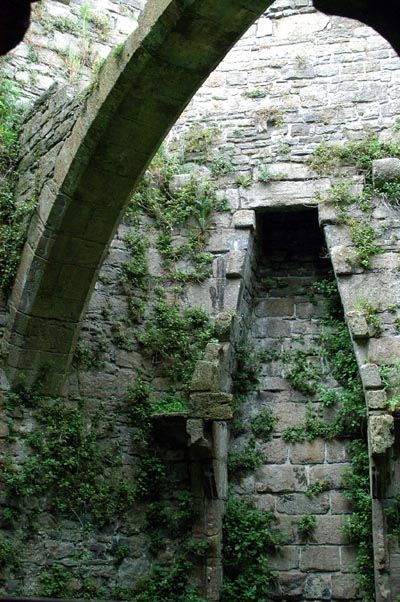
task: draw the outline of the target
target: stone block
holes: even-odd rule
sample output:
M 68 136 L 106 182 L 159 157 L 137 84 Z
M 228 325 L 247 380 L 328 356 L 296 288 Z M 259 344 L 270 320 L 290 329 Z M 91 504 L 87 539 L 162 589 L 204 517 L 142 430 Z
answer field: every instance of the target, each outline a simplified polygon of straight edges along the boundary
M 287 443 L 283 439 L 279 438 L 275 438 L 270 441 L 260 446 L 262 452 L 264 457 L 268 463 L 275 464 L 284 464 L 288 459 L 288 454 L 289 452 Z
M 233 418 L 232 401 L 232 395 L 224 393 L 193 393 L 190 395 L 189 410 L 188 414 L 190 418 L 201 418 L 209 420 L 229 420 Z
M 292 298 L 284 297 L 277 297 L 264 300 L 258 305 L 255 311 L 255 315 L 258 317 L 292 317 L 294 314 L 294 301 Z
M 287 380 L 283 378 L 277 377 L 262 377 L 260 380 L 260 388 L 264 391 L 280 391 L 289 390 L 290 386 Z
M 307 600 L 330 600 L 332 597 L 331 575 L 309 574 L 306 578 L 304 588 L 304 598 Z
M 241 205 L 243 209 L 256 209 L 266 207 L 284 207 L 302 204 L 313 205 L 317 203 L 316 198 L 317 192 L 327 192 L 331 184 L 329 178 L 322 178 L 318 180 L 305 180 L 300 187 L 297 181 L 273 181 L 269 183 L 267 188 L 264 183 L 256 183 L 248 188 L 242 190 L 240 196 Z
M 370 361 L 377 364 L 394 364 L 399 362 L 400 354 L 400 336 L 389 336 L 387 337 L 382 337 L 370 340 L 368 347 L 368 356 Z
M 354 250 L 351 247 L 343 245 L 337 245 L 330 250 L 330 254 L 332 263 L 334 270 L 337 275 L 347 275 L 353 273 L 353 269 L 356 262 Z
M 324 441 L 320 439 L 317 439 L 313 441 L 306 441 L 299 443 L 292 444 L 290 451 L 290 459 L 292 464 L 318 464 L 324 462 L 325 448 Z
M 340 488 L 342 486 L 343 474 L 346 467 L 343 463 L 333 464 L 326 464 L 314 466 L 311 467 L 309 473 L 309 481 L 311 485 L 319 481 L 326 481 L 330 483 L 332 487 L 336 488 Z
M 346 573 L 351 572 L 357 572 L 357 547 L 353 546 L 346 545 L 341 547 L 341 571 Z
M 301 404 L 292 402 L 280 402 L 279 405 L 279 412 L 276 414 L 278 418 L 277 430 L 281 431 L 286 428 L 291 427 L 297 426 L 303 424 L 306 417 L 306 409 L 305 404 Z
M 386 414 L 375 416 L 369 416 L 369 440 L 372 455 L 379 455 L 385 453 L 394 443 L 394 419 L 392 415 Z
M 328 224 L 332 225 L 338 223 L 339 220 L 336 209 L 334 204 L 325 202 L 318 205 L 318 211 L 319 225 L 322 227 Z
M 215 329 L 216 335 L 221 342 L 225 342 L 230 340 L 234 321 L 236 316 L 235 312 L 229 311 L 225 311 L 227 312 L 222 312 L 217 315 L 214 321 L 215 325 Z
M 204 439 L 205 439 L 204 430 L 204 423 L 202 419 L 188 419 L 186 425 L 186 431 L 189 436 L 191 445 Z
M 345 544 L 347 541 L 347 537 L 343 530 L 343 517 L 339 514 L 333 515 L 327 514 L 325 515 L 320 515 L 316 516 L 316 525 L 312 535 L 312 543 L 318 544 L 337 545 Z
M 372 170 L 373 180 L 374 184 L 377 184 L 388 181 L 400 181 L 400 159 L 396 158 L 385 158 L 381 159 L 377 159 L 373 160 L 372 165 Z
M 305 491 L 307 484 L 305 467 L 295 467 L 288 465 L 263 465 L 257 469 L 255 474 L 256 482 L 256 491 L 260 493 L 294 492 Z
M 334 441 L 326 441 L 326 461 L 329 463 L 335 463 L 348 462 L 349 460 L 345 443 L 341 441 L 337 441 L 333 440 Z
M 346 514 L 350 512 L 350 504 L 348 500 L 344 496 L 341 492 L 337 491 L 331 491 L 331 510 L 332 514 L 336 514 L 341 515 Z
M 271 599 L 292 600 L 298 600 L 303 599 L 304 578 L 304 574 L 300 572 L 296 571 L 285 572 L 281 571 L 277 574 L 279 586 L 279 590 L 276 595 Z
M 359 599 L 359 590 L 357 580 L 357 575 L 345 574 L 347 575 L 339 574 L 333 574 L 332 577 L 332 594 L 334 599 L 343 600 Z
M 386 252 L 372 257 L 370 263 L 371 269 L 376 270 L 374 269 L 385 270 L 398 270 L 400 267 L 400 254 L 393 252 Z
M 299 568 L 299 547 L 291 545 L 282 546 L 274 557 L 273 561 L 274 569 L 287 571 Z
M 382 381 L 380 375 L 379 367 L 373 363 L 369 363 L 361 366 L 360 371 L 362 382 L 365 389 L 377 389 L 382 387 Z
M 291 334 L 291 324 L 289 321 L 285 321 L 279 318 L 265 318 L 257 320 L 253 327 L 253 335 L 258 338 L 270 337 L 272 338 L 289 337 Z
M 382 389 L 376 390 L 367 390 L 365 394 L 368 408 L 372 410 L 382 410 L 386 408 L 387 402 L 387 396 L 386 391 Z
M 301 549 L 300 562 L 300 569 L 304 571 L 316 570 L 321 571 L 334 571 L 339 570 L 340 566 L 339 546 L 317 545 L 319 546 L 309 545 Z
M 192 391 L 218 391 L 219 371 L 219 366 L 218 362 L 211 362 L 202 360 L 196 361 L 196 363 L 190 387 Z
M 353 307 L 355 302 L 360 299 L 374 307 L 379 308 L 386 308 L 392 305 L 400 305 L 400 292 L 399 281 L 395 274 L 389 270 L 372 271 L 368 270 L 361 273 L 354 273 L 352 278 L 344 279 L 340 279 L 340 292 L 344 307 L 347 308 Z
M 330 508 L 329 497 L 329 493 L 324 493 L 312 498 L 309 497 L 303 493 L 289 493 L 278 497 L 276 504 L 276 508 L 279 513 L 293 515 L 306 514 L 326 514 Z
M 233 250 L 228 252 L 225 256 L 226 264 L 226 278 L 239 278 L 243 275 L 245 261 L 246 257 L 246 251 L 240 250 Z
M 353 310 L 346 313 L 346 318 L 348 326 L 354 339 L 363 339 L 367 338 L 371 335 L 369 326 L 366 320 L 365 316 L 362 312 Z
M 265 495 L 257 495 L 257 497 L 255 497 L 254 502 L 256 508 L 265 512 L 274 512 L 275 508 L 276 496 L 268 494 L 263 494 Z
M 254 230 L 256 226 L 256 215 L 254 210 L 239 210 L 234 213 L 233 218 L 233 224 L 236 229 L 247 229 Z

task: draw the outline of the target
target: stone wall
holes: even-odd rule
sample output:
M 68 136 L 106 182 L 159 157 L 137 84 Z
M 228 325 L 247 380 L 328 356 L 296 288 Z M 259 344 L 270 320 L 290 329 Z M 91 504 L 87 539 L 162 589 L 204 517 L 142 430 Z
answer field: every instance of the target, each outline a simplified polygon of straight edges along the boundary
M 333 414 L 320 400 L 319 395 L 307 390 L 288 377 L 293 353 L 302 352 L 301 361 L 325 373 L 319 385 L 333 390 L 339 386 L 329 372 L 329 359 L 319 356 L 318 346 L 324 319 L 328 315 L 325 301 L 313 286 L 329 278 L 330 262 L 323 255 L 324 242 L 320 231 L 316 211 L 259 214 L 257 232 L 257 264 L 254 275 L 255 284 L 252 299 L 253 311 L 245 338 L 253 354 L 262 358 L 259 382 L 254 391 L 245 396 L 236 415 L 230 449 L 232 454 L 243 453 L 255 438 L 255 447 L 263 457 L 255 471 L 240 469 L 231 474 L 233 492 L 242 499 L 251 501 L 256 507 L 273 513 L 277 522 L 276 526 L 283 534 L 283 544 L 278 554 L 271 557 L 271 564 L 279 572 L 275 596 L 283 600 L 359 599 L 354 571 L 356 549 L 349 545 L 343 530 L 345 518 L 351 511 L 343 493 L 343 478 L 350 465 L 346 452 L 346 440 L 317 438 L 299 442 L 288 442 L 287 430 L 304 424 L 310 414 L 331 419 Z M 262 434 L 252 432 L 252 419 L 269 409 L 276 420 L 270 440 Z M 305 516 L 316 522 L 309 534 L 301 532 L 301 522 Z M 312 492 L 317 483 L 317 492 Z
M 112 46 L 122 42 L 136 28 L 138 16 L 145 5 L 144 0 L 100 0 L 83 2 L 79 0 L 44 0 L 34 5 L 31 26 L 23 42 L 2 60 L 3 68 L 23 90 L 24 100 L 35 98 L 47 90 L 54 82 L 71 85 L 78 90 L 83 90 L 95 75 L 102 61 L 108 54 Z
M 284 0 L 275 2 L 269 11 L 253 26 L 201 88 L 173 130 L 170 141 L 186 132 L 192 140 L 215 127 L 209 147 L 201 157 L 210 168 L 231 163 L 233 171 L 217 175 L 218 195 L 228 198 L 228 210 L 213 217 L 207 249 L 213 256 L 213 275 L 205 283 L 186 286 L 177 295 L 182 306 L 202 307 L 214 316 L 225 310 L 239 310 L 242 331 L 253 331 L 255 340 L 262 346 L 264 334 L 268 333 L 268 345 L 273 347 L 290 325 L 296 335 L 315 336 L 317 325 L 303 291 L 296 295 L 297 308 L 286 315 L 258 316 L 259 305 L 252 306 L 251 265 L 249 235 L 256 221 L 252 212 L 317 205 L 317 193 L 326 193 L 337 178 L 318 176 L 306 163 L 318 144 L 363 137 L 372 129 L 384 140 L 398 135 L 394 129 L 399 111 L 399 59 L 381 37 L 358 23 L 315 13 L 308 0 L 289 3 Z M 343 513 L 348 511 L 341 497 L 340 476 L 347 461 L 342 443 L 316 442 L 286 447 L 279 435 L 286 426 L 301 422 L 304 412 L 304 399 L 287 399 L 292 393 L 285 382 L 267 366 L 262 377 L 262 403 L 256 395 L 245 405 L 250 416 L 264 404 L 280 408 L 281 422 L 272 442 L 266 445 L 267 464 L 235 486 L 239 495 L 252 496 L 259 508 L 275 508 L 291 540 L 274 564 L 281 574 L 281 599 L 354 599 L 357 595 L 352 576 L 345 572 L 355 557 L 339 530 Z M 123 449 L 124 467 L 129 473 L 137 461 L 130 447 L 130 429 L 117 403 L 140 370 L 162 395 L 166 383 L 157 375 L 136 340 L 136 326 L 129 321 L 129 300 L 120 282 L 122 266 L 130 257 L 124 238 L 132 227 L 126 222 L 121 225 L 105 261 L 89 305 L 79 341 L 79 349 L 100 355 L 100 366 L 75 365 L 69 377 L 66 395 L 86 399 L 91 412 L 104 403 L 102 421 L 115 424 L 114 438 Z M 8 580 L 6 591 L 32 593 L 38 575 L 55 557 L 67 567 L 78 548 L 91 579 L 110 593 L 112 586 L 148 573 L 152 560 L 140 529 L 145 511 L 142 507 L 129 525 L 117 526 L 115 533 L 91 532 L 89 546 L 77 523 L 60 524 L 62 544 L 49 516 L 42 524 L 40 537 L 24 548 L 25 575 Z M 86 57 L 76 60 L 76 38 L 63 21 L 72 14 L 78 26 L 96 37 L 106 26 L 82 16 L 81 4 L 51 1 L 38 8 L 46 12 L 33 27 L 26 44 L 19 47 L 6 66 L 24 82 L 29 97 L 48 87 L 55 78 L 68 76 L 79 87 L 91 79 Z M 393 284 L 397 265 L 397 211 L 377 207 L 374 218 L 382 229 L 382 241 L 387 257 L 377 256 L 369 273 L 348 273 L 335 266 L 335 248 L 353 246 L 347 231 L 336 224 L 332 214 L 321 215 L 346 311 L 352 311 L 358 294 L 379 305 L 373 291 L 390 290 L 394 299 L 382 301 L 380 312 L 385 336 L 362 345 L 358 353 L 359 363 L 387 363 L 389 351 L 397 342 L 394 327 L 396 316 L 386 309 L 398 303 L 398 290 Z M 41 115 L 28 119 L 23 139 L 30 151 L 22 164 L 21 195 L 29 193 L 37 152 L 55 154 L 66 137 L 76 103 L 69 95 L 60 113 L 57 105 L 62 93 L 53 91 L 35 109 Z M 119 42 L 134 22 L 122 12 L 122 7 L 135 17 L 141 6 L 122 2 L 120 11 L 111 1 L 99 10 L 116 23 L 106 40 L 97 40 L 92 65 L 107 52 L 111 43 Z M 308 510 L 317 515 L 317 537 L 309 546 L 300 542 L 293 521 Z M 303 491 L 317 476 L 332 476 L 336 486 L 312 502 Z M 45 144 L 34 137 L 37 120 L 48 120 L 51 112 L 58 112 L 59 129 L 50 128 Z M 130 545 L 131 555 L 117 566 L 112 552 L 115 538 Z M 160 257 L 153 247 L 147 251 L 151 274 L 159 275 Z M 178 468 L 182 488 L 188 482 L 187 466 Z M 39 46 L 38 34 L 45 30 L 46 47 Z M 43 179 L 52 163 L 49 156 L 43 164 Z M 8 429 L 3 429 L 2 448 L 7 449 Z M 199 157 L 188 149 L 186 162 Z M 163 561 L 170 562 L 173 554 L 169 548 Z M 285 485 L 281 486 L 281 470 L 286 470 Z M 384 550 L 379 561 L 387 569 Z M 30 415 L 20 429 L 28 429 Z M 313 266 L 304 278 L 312 278 Z M 54 25 L 39 24 L 45 19 Z

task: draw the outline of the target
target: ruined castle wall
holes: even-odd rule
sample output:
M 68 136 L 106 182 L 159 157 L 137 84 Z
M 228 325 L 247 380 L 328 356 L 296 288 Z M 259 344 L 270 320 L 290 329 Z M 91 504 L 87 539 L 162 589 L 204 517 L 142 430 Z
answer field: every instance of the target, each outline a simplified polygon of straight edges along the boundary
M 170 138 L 178 137 L 198 124 L 201 130 L 215 128 L 207 164 L 223 160 L 233 165 L 233 172 L 216 177 L 218 194 L 228 200 L 228 210 L 214 215 L 206 248 L 213 256 L 213 276 L 201 284 L 189 284 L 177 294 L 182 304 L 205 308 L 214 316 L 223 310 L 234 310 L 242 293 L 241 311 L 248 316 L 253 300 L 241 281 L 251 219 L 249 210 L 282 209 L 316 204 L 316 194 L 327 192 L 335 178 L 318 177 L 306 163 L 319 142 L 339 142 L 374 131 L 384 139 L 395 138 L 399 104 L 400 60 L 381 37 L 361 24 L 316 13 L 307 0 L 293 2 L 278 1 L 252 28 L 204 84 L 177 124 Z M 355 557 L 342 538 L 339 524 L 342 513 L 349 511 L 341 495 L 340 474 L 346 460 L 344 445 L 318 442 L 311 446 L 284 448 L 278 435 L 274 440 L 274 453 L 266 449 L 272 459 L 238 488 L 239 494 L 252 496 L 259 507 L 271 508 L 278 504 L 292 533 L 292 519 L 309 510 L 318 515 L 318 532 L 312 548 L 289 545 L 277 566 L 288 582 L 285 595 L 306 595 L 308 599 L 325 599 L 328 593 L 336 599 L 357 598 L 353 577 L 342 576 Z M 120 227 L 101 270 L 81 333 L 79 349 L 100 354 L 99 366 L 74 363 L 65 393 L 85 398 L 93 411 L 103 402 L 102 421 L 115 423 L 127 473 L 135 466 L 136 458 L 130 447 L 130 427 L 117 402 L 140 371 L 161 394 L 166 384 L 143 354 L 136 337 L 137 327 L 130 322 L 129 300 L 120 281 L 122 266 L 131 257 L 125 242 L 126 233 L 138 228 L 127 220 Z M 58 80 L 67 67 L 69 83 L 77 84 L 76 71 L 82 72 L 81 83 L 91 80 L 86 60 L 74 61 L 73 50 L 62 56 L 52 45 L 75 48 L 76 38 L 72 32 L 51 31 L 47 49 L 38 45 L 38 35 L 44 28 L 36 23 L 26 45 L 19 48 L 7 67 L 22 73 L 15 78 L 25 82 L 29 97 L 49 87 L 56 71 Z M 140 531 L 145 509 L 138 511 L 137 520 L 116 534 L 131 547 L 131 555 L 116 567 L 114 556 L 110 553 L 116 536 L 99 532 L 90 535 L 91 557 L 85 561 L 88 575 L 104 588 L 148 572 L 152 560 L 148 541 L 144 541 Z M 87 553 L 79 523 L 63 525 L 61 545 L 58 536 L 44 519 L 40 539 L 26 549 L 25 565 L 33 555 L 37 561 L 24 577 L 32 583 L 51 553 L 67 566 L 78 542 L 82 557 Z M 95 46 L 101 58 L 112 42 L 119 42 L 133 23 L 127 15 L 118 16 L 111 1 L 103 10 L 116 25 L 106 43 L 100 40 Z M 318 501 L 310 502 L 303 492 L 313 481 L 316 472 L 319 479 L 334 473 L 335 486 Z M 292 477 L 291 491 L 273 491 L 271 476 L 283 467 Z M 49 15 L 65 17 L 66 6 L 81 15 L 78 3 L 67 5 L 54 1 L 43 4 Z M 289 327 L 306 329 L 306 336 L 311 336 L 316 327 L 312 316 L 298 315 Z M 148 250 L 149 272 L 156 276 L 160 274 L 160 258 L 153 246 Z M 305 405 L 296 400 L 296 412 L 283 411 L 281 415 L 301 423 Z M 272 339 L 286 337 L 284 319 Z M 263 386 L 272 387 L 275 375 L 264 373 Z M 121 3 L 134 17 L 141 6 Z M 305 292 L 298 296 L 297 305 L 307 307 Z M 279 393 L 267 388 L 262 394 L 271 398 Z M 188 150 L 186 158 L 188 163 L 199 155 Z M 63 138 L 49 139 L 48 151 Z M 287 384 L 280 382 L 281 396 L 287 395 Z M 237 227 L 242 219 L 248 219 L 247 230 Z M 285 512 L 294 499 L 300 506 Z M 254 322 L 255 333 L 265 327 Z M 256 410 L 249 402 L 249 415 Z M 185 483 L 185 468 L 180 480 Z

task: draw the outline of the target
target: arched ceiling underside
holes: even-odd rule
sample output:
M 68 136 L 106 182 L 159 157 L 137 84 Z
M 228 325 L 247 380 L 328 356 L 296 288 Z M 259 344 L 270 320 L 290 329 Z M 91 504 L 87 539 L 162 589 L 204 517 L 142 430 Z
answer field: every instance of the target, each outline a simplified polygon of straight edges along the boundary
M 270 0 L 149 0 L 136 30 L 128 39 L 122 51 L 111 55 L 101 72 L 98 84 L 87 99 L 72 132 L 57 160 L 54 179 L 46 186 L 32 222 L 10 303 L 10 315 L 4 342 L 7 370 L 11 384 L 32 383 L 43 375 L 43 387 L 50 392 L 58 392 L 69 366 L 80 323 L 105 254 L 132 191 L 164 137 L 202 83 L 247 29 L 272 4 Z M 330 10 L 329 0 L 315 0 L 319 8 Z

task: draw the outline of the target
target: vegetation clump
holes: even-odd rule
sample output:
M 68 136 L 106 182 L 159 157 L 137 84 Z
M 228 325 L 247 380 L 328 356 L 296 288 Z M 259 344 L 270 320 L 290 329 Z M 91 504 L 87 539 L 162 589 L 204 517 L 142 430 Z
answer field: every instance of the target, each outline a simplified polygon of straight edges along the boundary
M 224 580 L 221 593 L 221 602 L 257 602 L 268 599 L 278 578 L 269 563 L 268 556 L 277 551 L 280 541 L 280 535 L 273 528 L 273 514 L 254 508 L 248 503 L 232 497 L 227 502 L 223 528 L 223 554 Z
M 6 76 L 4 72 L 0 71 L 0 288 L 5 294 L 9 292 L 18 266 L 23 245 L 25 241 L 27 221 L 33 210 L 37 201 L 34 189 L 31 198 L 16 205 L 14 197 L 14 188 L 16 181 L 19 152 L 19 135 L 22 113 L 21 109 L 18 103 L 19 94 L 14 84 Z
M 310 540 L 315 529 L 316 525 L 316 519 L 314 515 L 308 514 L 304 514 L 297 522 L 297 526 L 300 537 L 303 540 Z
M 357 567 L 359 583 L 366 601 L 373 601 L 374 592 L 372 532 L 372 511 L 369 476 L 369 459 L 366 435 L 366 409 L 363 391 L 349 333 L 344 320 L 336 283 L 333 278 L 322 281 L 313 286 L 312 294 L 323 294 L 328 312 L 328 317 L 322 320 L 323 329 L 318 341 L 318 354 L 322 356 L 328 364 L 332 375 L 339 385 L 338 389 L 328 389 L 315 379 L 313 391 L 324 406 L 335 407 L 335 417 L 329 422 L 318 417 L 310 404 L 308 408 L 306 420 L 304 424 L 286 429 L 283 436 L 288 441 L 298 441 L 311 440 L 318 437 L 329 438 L 349 438 L 348 450 L 351 466 L 344 475 L 345 496 L 351 501 L 352 513 L 346 520 L 344 528 L 350 542 L 357 547 Z M 310 496 L 316 495 L 329 488 L 329 483 L 321 482 L 309 487 L 306 493 Z M 313 533 L 312 517 L 304 517 L 298 529 L 303 530 L 307 537 Z M 374 321 L 375 313 L 367 308 L 368 312 Z
M 168 303 L 164 300 L 160 300 L 155 304 L 153 320 L 148 322 L 144 331 L 139 337 L 139 341 L 143 347 L 144 352 L 152 357 L 154 364 L 160 364 L 162 374 L 168 377 L 173 384 L 182 383 L 183 387 L 188 387 L 196 361 L 200 358 L 207 343 L 213 339 L 214 329 L 207 313 L 202 310 L 194 308 L 188 308 L 181 313 L 177 305 Z
M 46 507 L 55 514 L 83 521 L 104 525 L 127 512 L 131 505 L 135 496 L 133 488 L 118 469 L 119 465 L 118 455 L 102 453 L 98 446 L 95 425 L 90 425 L 84 421 L 81 410 L 78 406 L 68 406 L 59 399 L 45 397 L 13 394 L 12 403 L 23 405 L 35 403 L 36 409 L 34 415 L 37 427 L 25 437 L 27 446 L 31 450 L 25 462 L 18 467 L 10 461 L 6 461 L 0 472 L 9 506 L 13 509 L 15 502 L 20 510 L 31 496 L 42 500 Z

